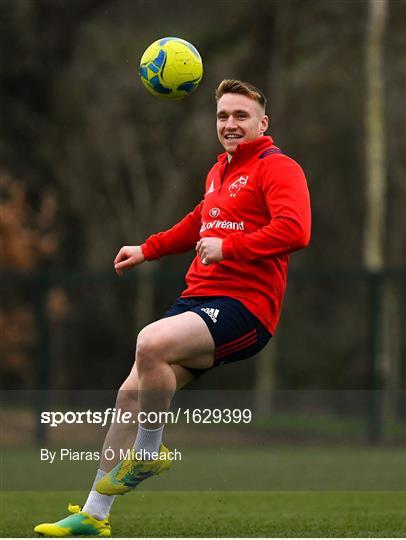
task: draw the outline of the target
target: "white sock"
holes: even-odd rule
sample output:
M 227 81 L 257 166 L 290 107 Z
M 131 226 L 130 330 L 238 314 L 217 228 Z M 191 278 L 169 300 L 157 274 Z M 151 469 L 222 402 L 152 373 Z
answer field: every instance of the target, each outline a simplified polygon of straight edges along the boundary
M 82 511 L 86 512 L 98 520 L 102 520 L 106 518 L 109 514 L 111 508 L 116 496 L 114 495 L 104 495 L 100 494 L 96 491 L 95 487 L 98 481 L 106 475 L 106 472 L 99 469 L 97 472 L 92 488 L 84 505 Z
M 142 451 L 150 454 L 154 452 L 158 452 L 161 444 L 164 427 L 164 425 L 156 429 L 147 429 L 139 425 L 137 435 L 135 442 L 134 447 L 136 451 Z

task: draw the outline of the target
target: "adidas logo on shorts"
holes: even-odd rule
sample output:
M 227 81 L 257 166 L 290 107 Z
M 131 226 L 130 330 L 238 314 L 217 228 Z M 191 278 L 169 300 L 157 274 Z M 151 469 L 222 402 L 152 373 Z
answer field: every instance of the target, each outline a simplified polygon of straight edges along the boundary
M 219 309 L 209 308 L 201 308 L 201 311 L 205 312 L 213 321 L 215 324 L 217 321 L 217 317 L 219 313 Z

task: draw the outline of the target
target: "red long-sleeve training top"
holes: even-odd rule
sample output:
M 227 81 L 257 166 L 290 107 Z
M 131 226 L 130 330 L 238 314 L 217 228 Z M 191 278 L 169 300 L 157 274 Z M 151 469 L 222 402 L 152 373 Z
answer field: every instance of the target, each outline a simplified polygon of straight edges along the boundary
M 147 260 L 157 259 L 164 255 L 187 252 L 194 248 L 201 237 L 215 237 L 223 239 L 222 249 L 224 260 L 204 266 L 199 257 L 195 257 L 186 275 L 187 288 L 182 293 L 181 297 L 200 296 L 229 296 L 242 302 L 264 325 L 273 334 L 279 321 L 282 301 L 286 285 L 289 254 L 308 245 L 310 238 L 311 220 L 310 199 L 305 177 L 301 167 L 293 160 L 280 152 L 270 136 L 263 136 L 253 141 L 240 144 L 229 163 L 226 152 L 220 155 L 217 162 L 207 174 L 205 197 L 193 210 L 169 230 L 150 236 L 142 246 L 142 250 Z

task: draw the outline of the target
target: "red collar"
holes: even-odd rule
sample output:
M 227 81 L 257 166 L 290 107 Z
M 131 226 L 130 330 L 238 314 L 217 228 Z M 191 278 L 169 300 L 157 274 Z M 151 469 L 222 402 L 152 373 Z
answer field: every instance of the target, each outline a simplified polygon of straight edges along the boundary
M 273 140 L 271 136 L 262 136 L 252 141 L 244 142 L 238 145 L 234 154 L 232 160 L 244 158 L 249 158 L 261 153 L 265 150 L 273 145 Z M 220 153 L 217 158 L 220 163 L 223 163 L 227 158 L 227 153 L 224 151 L 221 155 Z

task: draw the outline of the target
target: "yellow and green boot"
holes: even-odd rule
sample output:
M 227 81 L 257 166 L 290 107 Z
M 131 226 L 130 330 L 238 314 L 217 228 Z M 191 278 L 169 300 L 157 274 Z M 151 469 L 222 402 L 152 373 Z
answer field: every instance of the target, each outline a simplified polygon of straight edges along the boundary
M 97 520 L 86 512 L 82 512 L 80 506 L 68 504 L 68 510 L 73 514 L 55 523 L 45 523 L 37 525 L 34 529 L 34 532 L 43 537 L 73 537 L 84 536 L 107 537 L 111 537 L 111 528 L 107 519 L 103 520 Z
M 96 484 L 95 488 L 98 493 L 105 495 L 121 495 L 130 491 L 136 487 L 144 480 L 152 476 L 158 475 L 170 468 L 172 464 L 172 460 L 169 456 L 169 450 L 161 443 L 159 451 L 159 459 L 152 461 L 142 461 L 135 459 L 125 459 L 121 461 Z

